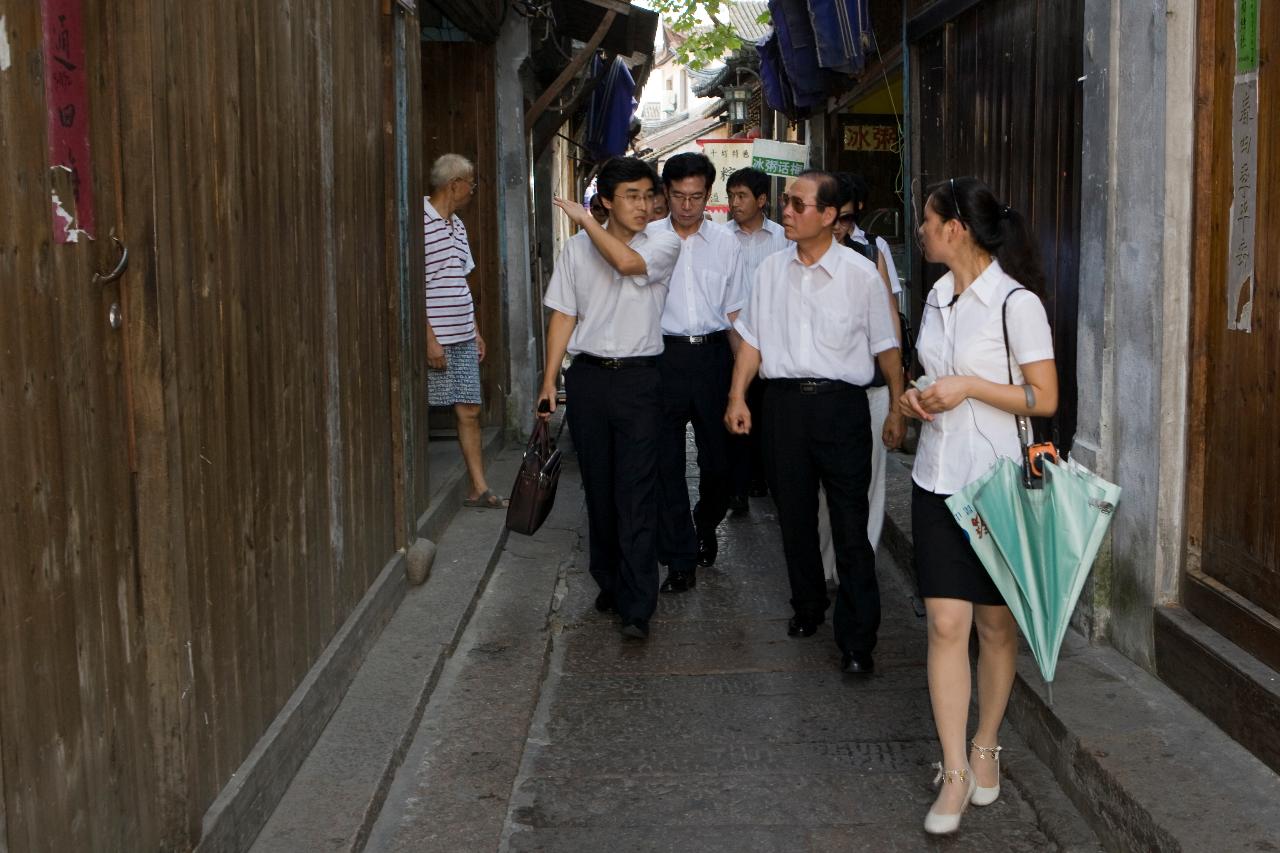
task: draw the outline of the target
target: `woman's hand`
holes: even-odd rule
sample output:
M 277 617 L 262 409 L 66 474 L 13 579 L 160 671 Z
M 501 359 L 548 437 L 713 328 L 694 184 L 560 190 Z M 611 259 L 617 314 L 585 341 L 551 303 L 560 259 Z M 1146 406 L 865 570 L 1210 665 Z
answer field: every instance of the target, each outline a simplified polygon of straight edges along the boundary
M 896 413 L 904 417 L 927 421 L 933 421 L 933 416 L 922 407 L 920 403 L 921 392 L 914 388 L 910 388 L 898 399 L 896 406 Z
M 937 379 L 919 394 L 919 405 L 927 413 L 934 414 L 950 411 L 958 406 L 970 396 L 968 380 L 964 377 L 954 376 L 945 376 Z

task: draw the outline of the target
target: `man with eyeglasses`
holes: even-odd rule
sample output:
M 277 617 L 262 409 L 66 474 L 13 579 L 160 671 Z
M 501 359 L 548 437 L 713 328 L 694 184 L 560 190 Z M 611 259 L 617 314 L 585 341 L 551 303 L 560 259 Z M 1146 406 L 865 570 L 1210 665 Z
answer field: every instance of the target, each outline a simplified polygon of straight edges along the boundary
M 760 267 L 746 306 L 734 325 L 742 337 L 725 416 L 727 428 L 739 435 L 764 426 L 767 472 L 777 509 L 792 596 L 788 635 L 811 637 L 824 620 L 829 602 L 819 549 L 817 514 L 819 482 L 827 488 L 839 580 L 832 623 L 844 673 L 870 674 L 881 614 L 874 553 L 866 536 L 872 436 L 866 390 L 878 361 L 894 395 L 902 392 L 900 357 L 880 274 L 868 259 L 834 242 L 832 229 L 842 198 L 839 182 L 830 173 L 813 170 L 802 173 L 783 197 L 783 226 L 796 247 L 767 257 Z M 757 372 L 767 380 L 762 425 L 754 423 L 744 395 Z M 897 446 L 904 430 L 903 416 L 893 413 L 879 438 L 888 446 Z
M 462 156 L 450 153 L 438 157 L 430 171 L 431 193 L 424 199 L 425 291 L 427 322 L 428 406 L 453 407 L 458 438 L 471 486 L 463 505 L 488 509 L 504 509 L 509 501 L 491 491 L 487 483 L 483 463 L 480 416 L 482 400 L 480 364 L 485 358 L 485 343 L 476 326 L 474 302 L 466 277 L 475 267 L 463 222 L 455 213 L 469 203 L 476 187 L 474 165 Z
M 658 178 L 651 166 L 635 158 L 612 158 L 598 171 L 598 193 L 610 216 L 603 227 L 579 203 L 556 198 L 554 202 L 581 230 L 565 243 L 543 301 L 551 311 L 547 335 L 546 369 L 539 398 L 539 416 L 548 417 L 555 410 L 558 375 L 566 350 L 574 359 L 566 372 L 567 420 L 581 470 L 588 511 L 590 570 L 600 589 L 595 606 L 600 612 L 618 611 L 624 638 L 646 640 L 658 595 L 657 541 L 659 432 L 661 404 L 658 356 L 664 351 L 660 320 L 667 295 L 667 284 L 680 252 L 680 242 L 671 232 L 647 227 Z
M 701 153 L 681 153 L 670 158 L 663 167 L 663 182 L 671 211 L 669 219 L 653 223 L 650 229 L 678 236 L 681 247 L 661 320 L 664 348 L 660 361 L 663 400 L 659 476 L 662 499 L 659 522 L 659 558 L 670 566 L 661 591 L 675 594 L 695 588 L 697 567 L 714 565 L 718 551 L 716 529 L 727 513 L 733 488 L 728 436 L 723 423 L 723 409 L 733 369 L 732 323 L 745 299 L 740 245 L 724 226 L 703 218 L 716 173 L 715 165 Z M 691 512 L 686 476 L 686 427 L 692 423 L 699 467 L 699 500 Z

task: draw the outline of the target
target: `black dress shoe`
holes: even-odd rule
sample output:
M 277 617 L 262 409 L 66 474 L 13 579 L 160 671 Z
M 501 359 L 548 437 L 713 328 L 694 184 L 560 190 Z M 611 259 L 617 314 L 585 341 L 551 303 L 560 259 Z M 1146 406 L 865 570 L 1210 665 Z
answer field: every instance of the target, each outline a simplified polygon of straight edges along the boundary
M 798 616 L 793 616 L 789 621 L 787 629 L 788 635 L 794 637 L 809 637 L 816 633 L 821 624 L 821 620 L 815 621 L 804 619 Z
M 670 572 L 667 577 L 660 586 L 660 592 L 665 593 L 681 593 L 695 588 L 696 584 L 696 575 L 692 572 Z
M 595 609 L 600 612 L 617 612 L 616 599 L 612 591 L 602 589 L 595 599 Z
M 625 639 L 647 640 L 649 633 L 649 628 L 646 620 L 636 619 L 632 619 L 624 622 L 621 628 L 621 633 Z
M 853 652 L 842 654 L 841 670 L 846 674 L 867 675 L 874 673 L 874 662 L 871 654 L 867 652 Z
M 731 514 L 735 516 L 740 516 L 748 513 L 750 508 L 748 499 L 746 494 L 738 494 L 731 497 L 728 504 Z
M 716 561 L 718 550 L 718 541 L 714 530 L 707 533 L 698 535 L 698 547 L 697 562 L 699 566 L 706 567 L 712 566 Z

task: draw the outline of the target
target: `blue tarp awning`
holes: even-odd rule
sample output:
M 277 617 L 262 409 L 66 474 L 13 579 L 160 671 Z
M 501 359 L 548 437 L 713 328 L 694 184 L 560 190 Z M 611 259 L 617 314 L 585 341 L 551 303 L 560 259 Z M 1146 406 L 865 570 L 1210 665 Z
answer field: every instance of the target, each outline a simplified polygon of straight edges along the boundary
M 866 50 L 873 39 L 866 0 L 768 0 L 775 31 L 757 45 L 761 63 L 762 88 L 767 105 L 794 118 L 807 114 L 824 103 L 828 92 L 838 87 L 840 75 L 850 76 L 860 74 L 864 70 Z
M 592 93 L 588 111 L 585 144 L 593 158 L 601 160 L 625 154 L 630 138 L 630 130 L 636 106 L 634 80 L 626 64 L 621 57 L 615 57 L 604 78 Z M 601 73 L 602 64 L 598 55 L 593 61 L 593 74 Z

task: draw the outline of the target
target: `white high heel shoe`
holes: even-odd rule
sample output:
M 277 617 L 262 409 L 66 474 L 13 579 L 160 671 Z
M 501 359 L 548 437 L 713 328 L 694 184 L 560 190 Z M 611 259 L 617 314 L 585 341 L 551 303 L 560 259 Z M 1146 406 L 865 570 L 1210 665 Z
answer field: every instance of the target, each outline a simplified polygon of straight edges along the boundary
M 953 833 L 958 830 L 963 813 L 973 796 L 976 784 L 971 768 L 967 767 L 953 770 L 945 770 L 940 762 L 933 765 L 938 772 L 934 781 L 935 787 L 949 783 L 966 784 L 968 788 L 959 813 L 951 814 L 941 814 L 934 811 L 932 807 L 927 814 L 924 823 L 925 832 L 934 835 L 945 835 Z
M 995 762 L 997 775 L 996 784 L 992 787 L 977 785 L 975 775 L 975 786 L 969 801 L 976 806 L 983 807 L 993 804 L 1000 796 L 1000 758 L 999 754 L 1002 750 L 1001 746 L 989 747 L 982 747 L 971 741 L 971 748 L 977 752 L 980 760 L 991 760 Z

